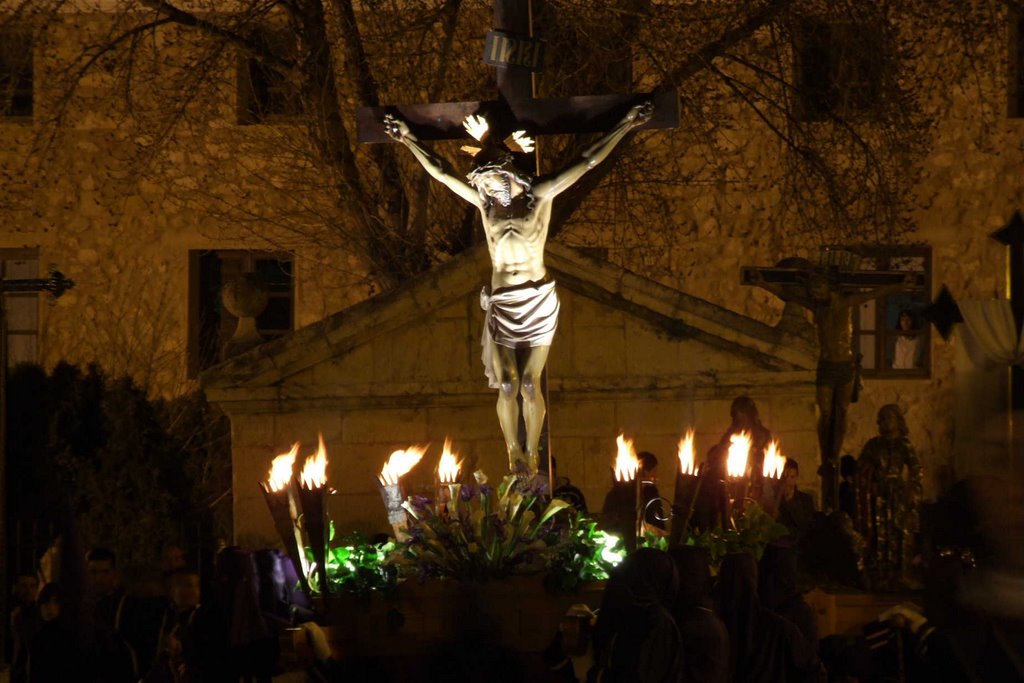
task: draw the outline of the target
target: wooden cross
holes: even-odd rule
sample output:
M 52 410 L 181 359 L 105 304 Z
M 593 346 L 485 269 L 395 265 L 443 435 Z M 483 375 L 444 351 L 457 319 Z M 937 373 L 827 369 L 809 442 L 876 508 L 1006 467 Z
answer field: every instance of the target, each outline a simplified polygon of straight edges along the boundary
M 665 90 L 650 94 L 624 94 L 559 98 L 534 98 L 532 73 L 528 68 L 510 63 L 497 68 L 497 100 L 362 107 L 357 110 L 358 140 L 362 143 L 389 143 L 394 141 L 385 133 L 382 121 L 386 114 L 396 115 L 407 123 L 417 138 L 424 141 L 461 139 L 470 138 L 463 127 L 464 118 L 472 114 L 485 115 L 497 138 L 502 139 L 514 130 L 525 129 L 529 135 L 590 133 L 607 131 L 619 122 L 630 106 L 646 99 L 653 100 L 654 114 L 642 129 L 662 129 L 678 127 L 679 110 L 677 93 L 673 90 Z M 529 38 L 533 35 L 530 19 L 530 0 L 493 0 L 494 28 L 506 35 Z
M 496 83 L 498 92 L 497 100 L 362 107 L 356 111 L 359 143 L 392 143 L 382 123 L 386 115 L 391 114 L 406 122 L 413 134 L 421 141 L 464 139 L 469 137 L 462 124 L 468 115 L 484 115 L 496 139 L 503 139 L 513 131 L 523 129 L 531 136 L 601 132 L 611 130 L 634 104 L 647 100 L 654 103 L 653 115 L 642 129 L 677 128 L 679 116 L 678 95 L 673 89 L 654 93 L 534 99 L 533 72 L 542 61 L 543 43 L 532 39 L 531 0 L 493 0 L 494 31 L 486 39 L 484 62 L 497 65 Z M 549 440 L 550 402 L 545 400 L 549 407 L 545 415 L 540 447 L 542 462 L 546 459 L 549 473 L 553 472 Z M 541 381 L 541 389 L 547 399 L 547 371 L 545 367 Z M 525 425 L 520 417 L 520 441 L 525 441 Z M 554 488 L 553 476 L 549 483 Z
M 806 307 L 813 306 L 807 284 L 813 273 L 826 274 L 830 291 L 834 291 L 845 297 L 882 296 L 889 290 L 916 288 L 925 288 L 927 281 L 924 273 L 914 273 L 913 283 L 908 283 L 908 271 L 858 271 L 853 263 L 859 259 L 853 251 L 840 248 L 824 250 L 829 265 L 802 267 L 741 267 L 741 284 L 764 287 L 787 302 L 792 300 Z M 819 413 L 818 431 L 821 454 L 822 508 L 826 510 L 838 509 L 839 470 L 838 465 L 845 429 L 845 417 L 851 391 L 855 391 L 856 381 L 853 362 L 831 362 L 823 355 L 820 360 L 816 382 Z M 848 309 L 840 302 L 835 311 L 829 311 L 831 305 L 814 309 L 820 344 L 823 329 L 852 324 L 852 305 Z M 857 350 L 851 348 L 837 350 L 854 357 Z M 830 338 L 839 339 L 839 335 L 833 332 Z M 841 321 L 838 315 L 851 316 Z
M 8 280 L 0 278 L 0 548 L 7 548 L 7 528 L 6 507 L 7 503 L 6 440 L 6 390 L 8 357 L 6 316 L 5 309 L 5 294 L 13 293 L 49 292 L 56 299 L 69 289 L 74 288 L 74 282 L 66 277 L 59 271 L 53 270 L 47 279 L 30 279 Z M 7 552 L 0 552 L 0 586 L 8 586 Z M 0 591 L 0 614 L 7 614 L 7 591 Z M 0 642 L 6 637 L 7 621 L 0 621 Z

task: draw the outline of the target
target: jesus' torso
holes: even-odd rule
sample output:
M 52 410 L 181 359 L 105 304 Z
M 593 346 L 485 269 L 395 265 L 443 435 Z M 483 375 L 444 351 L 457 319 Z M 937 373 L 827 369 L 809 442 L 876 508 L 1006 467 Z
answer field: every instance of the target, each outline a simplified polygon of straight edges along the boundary
M 494 200 L 480 209 L 493 268 L 491 286 L 493 290 L 545 279 L 544 251 L 551 211 L 551 201 L 533 197 L 523 193 L 515 196 L 507 207 Z
M 852 346 L 853 330 L 853 308 L 843 301 L 842 295 L 833 293 L 828 305 L 819 306 L 814 309 L 815 324 L 818 330 L 820 349 L 819 353 L 822 360 L 833 362 L 848 362 L 854 359 Z

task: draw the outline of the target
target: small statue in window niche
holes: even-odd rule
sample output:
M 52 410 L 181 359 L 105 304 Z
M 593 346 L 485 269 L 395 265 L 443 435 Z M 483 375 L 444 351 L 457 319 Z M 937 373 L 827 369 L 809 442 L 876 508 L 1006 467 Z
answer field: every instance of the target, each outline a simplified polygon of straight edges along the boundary
M 908 431 L 901 409 L 895 404 L 887 404 L 879 410 L 877 420 L 879 435 L 872 438 L 865 444 L 857 464 L 857 526 L 865 541 L 865 569 L 869 585 L 876 588 L 895 590 L 906 584 L 909 578 L 911 561 L 915 553 L 914 543 L 919 526 L 919 509 L 923 491 L 921 465 L 908 438 Z

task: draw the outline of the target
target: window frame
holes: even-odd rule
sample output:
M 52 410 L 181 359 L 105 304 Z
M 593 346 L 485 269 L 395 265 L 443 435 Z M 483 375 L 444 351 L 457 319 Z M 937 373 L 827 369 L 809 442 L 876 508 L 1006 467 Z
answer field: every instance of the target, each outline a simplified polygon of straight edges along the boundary
M 31 122 L 35 115 L 36 102 L 35 91 L 35 39 L 31 30 L 23 26 L 0 27 L 0 45 L 7 45 L 11 48 L 0 49 L 0 122 Z M 8 49 L 11 54 L 24 56 L 25 62 L 19 65 L 4 59 Z M 28 104 L 26 111 L 14 111 L 18 97 L 27 97 Z M 9 90 L 8 79 L 14 79 L 14 87 Z
M 797 120 L 813 123 L 826 121 L 834 117 L 850 119 L 863 119 L 873 117 L 882 105 L 882 84 L 887 66 L 882 34 L 870 28 L 870 22 L 832 21 L 822 17 L 805 17 L 800 20 L 794 41 L 793 68 L 795 90 L 794 115 Z M 807 58 L 813 48 L 826 62 L 824 72 L 818 63 L 815 79 L 821 83 L 807 84 L 813 61 Z M 861 76 L 856 80 L 852 79 L 855 74 Z
M 40 354 L 39 343 L 40 333 L 40 292 L 14 292 L 2 294 L 4 298 L 3 305 L 4 312 L 3 329 L 5 345 L 8 354 L 7 361 L 9 368 L 12 364 L 10 355 L 11 343 L 11 337 L 35 337 L 33 358 L 18 360 L 14 363 L 21 362 L 38 363 Z M 35 263 L 34 273 L 21 275 L 10 279 L 33 279 L 39 277 L 39 249 L 34 247 L 24 247 L 22 248 L 0 248 L 0 278 L 7 279 L 8 264 L 13 261 L 30 261 Z M 35 325 L 34 329 L 11 329 L 10 325 L 9 304 L 10 300 L 29 301 L 32 309 Z
M 301 102 L 279 95 L 283 88 L 273 86 L 274 74 L 284 78 L 275 67 L 264 64 L 258 58 L 246 53 L 240 53 L 237 58 L 236 71 L 236 118 L 238 125 L 276 125 L 292 123 L 303 114 Z M 294 54 L 296 50 L 293 37 L 287 30 L 273 27 L 264 27 L 256 31 L 256 41 L 281 54 Z M 274 101 L 280 105 L 271 105 Z
M 295 330 L 297 316 L 296 300 L 295 255 L 285 251 L 210 248 L 189 250 L 188 325 L 187 352 L 187 376 L 191 379 L 197 377 L 200 372 L 221 362 L 220 355 L 227 339 L 222 336 L 227 332 L 226 318 L 237 322 L 237 318 L 224 309 L 220 297 L 224 279 L 222 271 L 218 270 L 217 277 L 203 270 L 203 258 L 234 261 L 237 266 L 231 270 L 238 272 L 257 272 L 257 261 L 275 261 L 287 263 L 289 284 L 287 291 L 270 289 L 267 312 L 275 299 L 289 301 L 289 324 L 287 328 L 273 327 L 257 324 L 257 329 L 268 341 L 288 334 Z M 212 350 L 203 347 L 210 336 L 215 336 L 216 348 Z M 216 298 L 204 302 L 204 291 Z M 216 295 L 211 294 L 216 285 Z
M 905 270 L 892 265 L 895 259 L 921 259 L 923 270 L 905 269 L 925 273 L 925 285 L 919 290 L 880 297 L 857 307 L 853 316 L 853 347 L 856 353 L 862 353 L 862 339 L 872 336 L 875 367 L 862 366 L 861 375 L 866 379 L 930 380 L 932 375 L 931 334 L 931 325 L 921 318 L 919 312 L 930 302 L 933 274 L 933 254 L 930 245 L 875 245 L 858 248 L 862 260 L 861 270 Z M 893 310 L 889 302 L 905 301 L 909 298 L 914 299 L 919 315 L 917 332 L 921 345 L 921 367 L 909 369 L 892 369 L 890 349 L 899 337 L 888 322 Z M 873 318 L 871 330 L 863 326 L 865 315 Z M 864 261 L 874 260 L 873 267 L 865 268 Z M 898 326 L 899 310 L 896 314 Z
M 1007 95 L 1008 102 L 1007 113 L 1008 118 L 1019 119 L 1024 117 L 1024 11 L 1010 8 L 1008 12 L 1008 65 L 1009 69 Z

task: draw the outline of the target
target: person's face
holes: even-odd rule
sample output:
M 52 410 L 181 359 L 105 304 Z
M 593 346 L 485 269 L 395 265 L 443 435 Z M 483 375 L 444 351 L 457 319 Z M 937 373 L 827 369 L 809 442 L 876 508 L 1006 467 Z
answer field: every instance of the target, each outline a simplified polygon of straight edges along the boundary
M 88 562 L 88 571 L 92 588 L 95 593 L 99 595 L 105 595 L 113 592 L 116 587 L 117 579 L 115 570 L 111 561 L 99 560 Z
M 200 584 L 198 576 L 190 574 L 175 576 L 171 586 L 170 598 L 175 608 L 180 611 L 184 611 L 194 609 L 200 603 Z
M 477 178 L 475 183 L 480 192 L 497 201 L 504 206 L 508 206 L 512 198 L 521 192 L 521 187 L 512 178 L 509 174 L 501 171 L 491 171 Z
M 899 317 L 899 326 L 900 330 L 905 331 L 909 331 L 912 329 L 913 321 L 908 313 L 901 313 Z
M 885 411 L 878 416 L 878 426 L 881 434 L 889 436 L 894 436 L 898 434 L 899 430 L 899 424 L 898 417 L 891 411 Z
M 792 497 L 797 487 L 797 482 L 799 474 L 797 469 L 791 467 L 785 469 L 781 480 L 783 496 L 787 498 Z
M 39 605 L 41 618 L 45 622 L 50 622 L 57 618 L 60 614 L 61 609 L 59 601 L 55 598 L 51 598 L 51 599 Z

